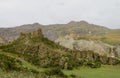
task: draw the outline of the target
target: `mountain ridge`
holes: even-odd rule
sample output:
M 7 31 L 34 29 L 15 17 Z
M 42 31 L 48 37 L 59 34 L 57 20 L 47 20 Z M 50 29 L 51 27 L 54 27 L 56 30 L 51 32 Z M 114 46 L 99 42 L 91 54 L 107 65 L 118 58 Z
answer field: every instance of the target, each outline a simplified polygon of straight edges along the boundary
M 111 29 L 104 27 L 95 25 L 84 22 L 86 21 L 82 21 L 80 22 L 73 22 L 76 24 L 72 24 L 74 25 L 67 23 L 69 24 L 60 24 L 46 25 L 42 25 L 38 23 L 28 24 L 23 25 L 18 27 L 6 28 L 0 28 L 0 38 L 1 38 L 6 41 L 11 41 L 16 39 L 17 38 L 18 38 L 19 33 L 22 32 L 28 33 L 33 31 L 34 30 L 38 28 L 42 28 L 43 32 L 45 36 L 52 40 L 56 40 L 54 39 L 58 38 L 58 35 L 62 36 L 67 35 L 65 34 L 72 32 L 70 31 L 74 31 L 76 33 L 80 33 L 84 34 L 82 32 L 86 32 L 89 30 L 86 30 L 86 28 L 92 31 L 98 30 L 101 31 L 105 31 L 103 32 L 108 31 Z M 48 35 L 52 35 L 52 37 L 50 36 Z M 81 29 L 81 32 L 78 32 L 80 31 Z M 65 30 L 67 29 L 68 31 Z M 76 30 L 77 29 L 79 30 Z M 94 29 L 96 30 L 93 30 Z M 82 31 L 83 30 L 85 31 Z

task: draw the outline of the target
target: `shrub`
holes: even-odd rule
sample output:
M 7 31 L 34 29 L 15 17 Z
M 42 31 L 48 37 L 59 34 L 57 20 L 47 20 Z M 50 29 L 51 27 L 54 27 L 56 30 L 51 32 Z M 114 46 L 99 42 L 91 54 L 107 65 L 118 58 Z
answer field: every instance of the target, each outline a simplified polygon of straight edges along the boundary
M 45 74 L 51 76 L 51 75 L 55 75 L 59 76 L 63 78 L 66 78 L 68 76 L 64 75 L 64 74 L 61 70 L 60 68 L 56 67 L 57 68 L 53 68 L 44 72 Z
M 97 60 L 93 62 L 89 61 L 87 64 L 87 66 L 91 67 L 92 68 L 100 68 L 101 66 L 101 62 L 98 60 Z
M 73 78 L 76 78 L 76 75 L 73 74 L 69 75 Z

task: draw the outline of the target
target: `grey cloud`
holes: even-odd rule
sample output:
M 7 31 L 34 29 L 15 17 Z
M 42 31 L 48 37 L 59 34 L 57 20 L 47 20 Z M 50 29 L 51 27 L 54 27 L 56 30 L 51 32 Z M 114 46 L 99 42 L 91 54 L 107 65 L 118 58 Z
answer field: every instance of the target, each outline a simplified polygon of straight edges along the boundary
M 120 28 L 120 21 L 119 23 L 120 17 L 120 0 L 0 0 L 0 27 L 5 27 L 16 26 L 24 24 L 38 22 L 42 24 L 47 24 L 62 23 L 66 23 L 73 20 L 77 21 L 84 20 L 88 21 L 88 22 L 100 25 L 106 26 L 110 28 Z

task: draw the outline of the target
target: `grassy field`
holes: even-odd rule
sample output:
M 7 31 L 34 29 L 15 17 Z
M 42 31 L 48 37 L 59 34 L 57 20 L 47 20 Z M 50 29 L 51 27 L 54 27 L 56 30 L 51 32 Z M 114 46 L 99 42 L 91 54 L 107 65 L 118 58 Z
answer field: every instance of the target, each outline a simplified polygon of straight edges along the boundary
M 2 71 L 2 70 L 0 70 L 0 78 L 34 78 L 38 76 L 38 75 L 31 72 L 22 72 L 22 71 L 21 72 L 18 72 L 18 71 L 9 71 L 10 72 Z M 40 75 L 39 76 L 40 76 Z M 40 78 L 40 77 L 39 77 Z
M 102 66 L 101 68 L 93 69 L 85 67 L 81 67 L 81 68 L 73 70 L 63 70 L 63 72 L 67 75 L 74 75 L 79 76 L 83 78 L 120 78 L 120 66 L 110 66 L 106 65 L 108 66 Z

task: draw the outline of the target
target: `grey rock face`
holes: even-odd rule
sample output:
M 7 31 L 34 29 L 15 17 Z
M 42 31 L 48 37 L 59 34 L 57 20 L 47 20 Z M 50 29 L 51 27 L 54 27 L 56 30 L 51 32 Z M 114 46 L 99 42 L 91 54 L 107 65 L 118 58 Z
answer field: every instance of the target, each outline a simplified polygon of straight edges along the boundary
M 120 45 L 118 46 L 116 46 L 116 51 L 118 55 L 119 59 L 120 57 Z
M 85 40 L 75 40 L 69 36 L 65 36 L 64 38 L 60 38 L 57 40 L 55 41 L 57 42 L 61 45 L 67 48 L 74 49 L 82 51 L 92 51 L 99 54 L 100 55 L 110 57 L 114 57 L 112 58 L 117 57 L 118 57 L 118 52 L 119 50 L 120 51 L 120 47 L 116 49 L 116 47 L 102 42 L 100 41 Z M 119 52 L 119 56 L 120 56 L 120 52 Z

